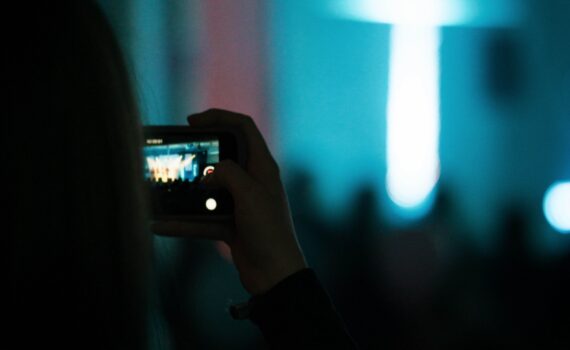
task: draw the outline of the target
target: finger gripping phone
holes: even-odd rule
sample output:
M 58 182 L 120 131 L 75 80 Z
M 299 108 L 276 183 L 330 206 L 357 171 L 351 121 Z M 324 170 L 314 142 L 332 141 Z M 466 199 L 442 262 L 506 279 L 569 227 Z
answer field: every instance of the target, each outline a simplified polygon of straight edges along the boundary
M 143 156 L 144 164 L 144 178 L 149 195 L 152 220 L 163 221 L 175 220 L 190 221 L 229 220 L 233 217 L 233 201 L 229 192 L 221 188 L 211 188 L 201 183 L 201 179 L 208 174 L 215 171 L 217 163 L 228 158 L 245 168 L 246 158 L 245 148 L 241 134 L 237 130 L 225 129 L 198 129 L 187 126 L 145 126 L 143 130 L 144 134 Z

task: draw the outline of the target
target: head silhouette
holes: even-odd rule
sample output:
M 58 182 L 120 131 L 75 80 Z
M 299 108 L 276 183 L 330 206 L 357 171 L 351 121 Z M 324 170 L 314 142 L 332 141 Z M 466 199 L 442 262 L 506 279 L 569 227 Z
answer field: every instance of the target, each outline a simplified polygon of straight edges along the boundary
M 4 73 L 9 88 L 8 112 L 2 120 L 2 151 L 7 198 L 7 230 L 3 233 L 8 242 L 12 314 L 8 316 L 19 344 L 36 341 L 61 347 L 102 348 L 144 348 L 146 344 L 146 280 L 150 249 L 149 238 L 144 233 L 146 205 L 141 191 L 142 177 L 139 142 L 141 128 L 128 77 L 116 40 L 102 13 L 93 1 L 57 1 L 15 5 L 2 16 L 11 18 L 11 27 L 2 29 L 8 61 Z M 3 26 L 8 25 L 7 18 L 3 18 Z

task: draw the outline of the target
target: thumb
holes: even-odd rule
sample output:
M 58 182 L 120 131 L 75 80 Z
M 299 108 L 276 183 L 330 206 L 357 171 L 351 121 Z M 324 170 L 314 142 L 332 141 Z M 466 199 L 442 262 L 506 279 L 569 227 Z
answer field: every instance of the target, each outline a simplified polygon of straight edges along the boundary
M 220 186 L 227 189 L 231 194 L 235 201 L 239 201 L 245 197 L 257 183 L 247 172 L 232 160 L 223 160 L 216 165 L 214 172 L 205 178 L 204 182 L 208 185 Z

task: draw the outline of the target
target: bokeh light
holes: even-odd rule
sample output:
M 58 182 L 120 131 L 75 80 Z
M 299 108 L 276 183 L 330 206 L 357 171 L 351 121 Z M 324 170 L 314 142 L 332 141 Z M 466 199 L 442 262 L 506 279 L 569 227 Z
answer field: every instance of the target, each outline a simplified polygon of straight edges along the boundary
M 546 192 L 543 203 L 544 215 L 551 226 L 560 233 L 566 234 L 570 233 L 570 182 L 556 182 Z

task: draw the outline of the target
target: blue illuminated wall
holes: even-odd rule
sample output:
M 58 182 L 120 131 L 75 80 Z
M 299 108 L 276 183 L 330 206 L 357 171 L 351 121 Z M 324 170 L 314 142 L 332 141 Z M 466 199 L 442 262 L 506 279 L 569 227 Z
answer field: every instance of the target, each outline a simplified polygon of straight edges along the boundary
M 533 246 L 540 252 L 554 252 L 567 249 L 569 243 L 548 227 L 542 213 L 542 199 L 546 190 L 553 182 L 570 177 L 570 100 L 568 96 L 570 89 L 570 46 L 567 39 L 570 25 L 566 19 L 570 11 L 570 3 L 558 1 L 545 6 L 529 2 L 529 11 L 534 15 L 516 28 L 446 27 L 443 32 L 442 59 L 442 123 L 440 153 L 442 164 L 442 183 L 449 185 L 460 206 L 463 217 L 481 244 L 492 242 L 496 231 L 495 226 L 507 206 L 515 205 L 525 209 L 530 226 L 537 232 Z M 515 71 L 501 79 L 515 79 L 498 87 L 492 84 L 501 84 L 496 75 L 510 69 Z M 493 69 L 493 65 L 500 65 L 499 69 Z
M 327 16 L 310 1 L 274 1 L 270 11 L 271 55 L 274 129 L 278 156 L 285 172 L 292 172 L 300 168 L 311 173 L 316 179 L 316 189 L 326 210 L 335 211 L 347 209 L 356 189 L 361 186 L 371 186 L 379 192 L 383 191 L 385 172 L 385 149 L 386 135 L 385 114 L 387 97 L 389 26 L 347 21 Z
M 500 7 L 488 1 L 478 8 L 475 1 L 463 1 L 473 9 L 477 9 L 474 22 L 442 26 L 440 55 L 441 133 L 440 138 L 441 188 L 453 197 L 459 221 L 469 227 L 473 239 L 486 249 L 492 248 L 498 222 L 508 207 L 519 206 L 528 214 L 529 223 L 539 236 L 533 238 L 537 250 L 553 252 L 566 249 L 568 242 L 556 234 L 547 224 L 541 209 L 544 193 L 552 182 L 570 178 L 570 45 L 567 36 L 570 31 L 570 1 L 535 2 L 502 2 Z M 386 115 L 390 26 L 382 23 L 361 22 L 329 15 L 322 1 L 307 2 L 272 1 L 270 18 L 273 112 L 278 155 L 286 173 L 301 168 L 312 174 L 322 203 L 333 213 L 347 208 L 359 187 L 371 185 L 379 196 L 383 214 L 388 212 L 384 181 L 386 169 Z M 513 13 L 520 15 L 516 19 L 509 17 Z

